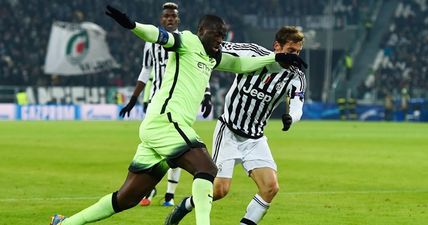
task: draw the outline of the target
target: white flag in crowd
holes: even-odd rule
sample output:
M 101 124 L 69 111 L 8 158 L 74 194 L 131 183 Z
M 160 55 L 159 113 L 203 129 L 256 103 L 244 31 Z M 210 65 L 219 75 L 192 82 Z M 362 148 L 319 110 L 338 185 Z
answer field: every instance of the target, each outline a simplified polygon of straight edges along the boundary
M 44 69 L 46 74 L 73 75 L 77 75 L 94 73 L 119 67 L 119 66 L 110 53 L 105 39 L 106 33 L 101 27 L 96 24 L 89 22 L 85 22 L 80 24 L 76 23 L 58 22 L 53 22 L 47 52 Z

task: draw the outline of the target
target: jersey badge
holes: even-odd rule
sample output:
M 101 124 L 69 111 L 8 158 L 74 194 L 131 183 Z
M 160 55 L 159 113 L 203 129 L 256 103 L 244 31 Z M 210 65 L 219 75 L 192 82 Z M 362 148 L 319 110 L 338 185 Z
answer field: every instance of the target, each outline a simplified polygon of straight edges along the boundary
M 278 92 L 283 89 L 284 85 L 285 87 L 285 82 L 280 82 L 278 83 L 277 83 L 275 87 L 277 92 Z

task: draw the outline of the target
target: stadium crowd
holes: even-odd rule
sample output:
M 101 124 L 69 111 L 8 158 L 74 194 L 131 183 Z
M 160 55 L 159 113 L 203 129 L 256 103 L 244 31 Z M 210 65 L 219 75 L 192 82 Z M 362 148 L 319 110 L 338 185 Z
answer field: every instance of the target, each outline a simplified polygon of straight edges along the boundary
M 104 12 L 105 6 L 110 3 L 126 10 L 130 17 L 146 23 L 158 24 L 159 9 L 164 2 L 151 0 L 123 1 L 114 0 L 88 1 L 83 0 L 63 1 L 48 0 L 44 1 L 16 0 L 5 0 L 0 2 L 0 30 L 2 34 L 0 38 L 0 85 L 20 85 L 24 86 L 33 85 L 42 86 L 51 85 L 116 86 L 133 85 L 140 70 L 143 42 L 139 41 L 131 34 L 127 34 L 121 27 L 113 25 L 111 21 L 106 19 Z M 111 71 L 97 74 L 81 76 L 69 76 L 47 75 L 43 73 L 43 68 L 51 27 L 53 21 L 79 22 L 86 21 L 91 21 L 98 24 L 108 31 L 107 40 L 113 57 L 121 64 L 121 68 Z M 180 8 L 181 22 L 180 29 L 195 29 L 200 16 L 208 13 L 218 15 L 225 18 L 234 34 L 234 41 L 243 42 L 252 41 L 245 38 L 243 15 L 255 14 L 258 18 L 302 15 L 319 15 L 324 13 L 328 0 L 317 1 L 307 0 L 291 0 L 284 4 L 277 0 L 261 1 L 263 0 L 249 1 L 247 5 L 239 1 L 218 0 L 220 1 L 197 0 L 178 2 Z M 335 0 L 334 11 L 336 15 L 343 15 L 353 20 L 357 19 L 356 8 L 372 0 Z
M 267 1 L 251 1 L 243 12 L 249 17 L 244 17 L 244 21 L 258 27 L 265 28 L 271 28 L 275 29 L 283 24 L 297 24 L 304 27 L 313 29 L 326 28 L 328 20 L 324 17 L 330 10 L 330 0 L 324 0 L 317 1 L 311 0 L 289 0 L 284 5 L 282 1 L 274 0 Z M 362 23 L 365 19 L 370 7 L 372 7 L 375 1 L 371 0 L 336 0 L 331 2 L 331 11 L 334 17 L 333 25 L 335 29 L 342 29 L 347 26 L 358 25 Z
M 369 77 L 364 84 L 360 86 L 360 93 L 372 93 L 380 99 L 383 99 L 391 95 L 395 99 L 404 94 L 409 95 L 413 98 L 427 98 L 426 90 L 428 89 L 428 19 L 428 5 L 426 0 L 412 0 L 410 1 L 401 1 L 396 9 L 394 17 L 389 30 L 384 36 L 380 47 L 382 51 L 382 59 L 374 73 L 374 75 Z

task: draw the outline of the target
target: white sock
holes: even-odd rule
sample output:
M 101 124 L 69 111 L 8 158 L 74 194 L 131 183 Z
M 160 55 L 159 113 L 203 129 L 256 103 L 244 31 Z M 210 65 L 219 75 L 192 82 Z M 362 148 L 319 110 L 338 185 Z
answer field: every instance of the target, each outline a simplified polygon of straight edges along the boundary
M 194 204 L 192 204 L 192 197 L 193 196 L 189 197 L 185 200 L 185 208 L 190 211 L 194 208 Z
M 247 207 L 246 213 L 242 219 L 241 221 L 241 225 L 253 225 L 258 224 L 266 213 L 268 208 L 269 208 L 270 204 L 265 201 L 257 194 L 256 194 L 251 201 Z
M 156 194 L 156 190 L 154 188 L 150 193 L 148 197 L 146 198 L 151 201 L 155 195 Z
M 180 168 L 176 168 L 174 169 L 169 169 L 168 172 L 168 178 L 167 189 L 167 193 L 174 194 L 176 190 L 176 188 L 178 184 L 181 172 L 181 170 Z

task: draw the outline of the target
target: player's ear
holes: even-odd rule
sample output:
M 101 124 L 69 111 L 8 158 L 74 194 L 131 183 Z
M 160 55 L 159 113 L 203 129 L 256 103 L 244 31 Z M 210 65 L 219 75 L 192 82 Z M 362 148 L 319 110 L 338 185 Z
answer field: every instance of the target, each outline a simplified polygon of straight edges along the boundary
M 200 26 L 198 29 L 198 36 L 202 36 L 204 31 L 205 30 L 203 26 Z
M 274 41 L 273 45 L 273 49 L 276 51 L 280 51 L 281 50 L 281 46 L 279 42 L 278 41 Z

